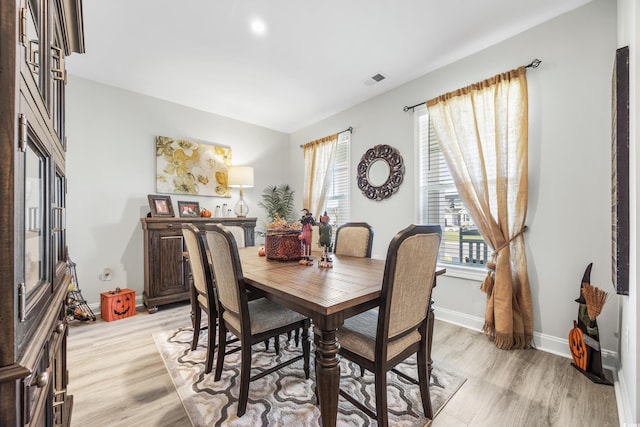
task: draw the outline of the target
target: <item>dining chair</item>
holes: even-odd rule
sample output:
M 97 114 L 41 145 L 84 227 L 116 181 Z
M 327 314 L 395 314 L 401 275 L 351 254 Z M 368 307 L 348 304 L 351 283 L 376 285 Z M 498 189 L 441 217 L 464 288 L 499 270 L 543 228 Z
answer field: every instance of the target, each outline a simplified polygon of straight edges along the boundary
M 337 255 L 344 255 L 370 258 L 372 249 L 373 238 L 374 232 L 372 227 L 366 222 L 348 222 L 338 227 L 336 231 L 334 247 L 334 253 Z
M 212 369 L 214 351 L 216 340 L 216 325 L 218 316 L 216 306 L 213 281 L 206 251 L 200 230 L 191 223 L 183 224 L 182 232 L 187 252 L 191 275 L 190 295 L 191 295 L 193 336 L 191 347 L 192 352 L 197 348 L 202 320 L 202 311 L 206 314 L 207 319 L 208 339 L 205 373 L 210 373 Z
M 381 298 L 379 307 L 346 319 L 343 326 L 338 329 L 337 336 L 340 346 L 339 355 L 374 373 L 375 379 L 375 412 L 341 389 L 340 395 L 378 421 L 378 426 L 388 426 L 386 375 L 389 370 L 419 386 L 424 413 L 426 417 L 431 419 L 433 415 L 429 391 L 430 370 L 428 366 L 428 312 L 442 232 L 440 225 L 411 225 L 394 236 L 388 249 L 381 291 Z M 413 354 L 417 354 L 417 380 L 393 368 Z
M 240 388 L 237 415 L 242 416 L 246 410 L 250 382 L 263 377 L 303 358 L 305 379 L 309 378 L 310 345 L 308 335 L 310 324 L 309 318 L 264 298 L 249 300 L 240 262 L 237 246 L 231 232 L 217 225 L 211 223 L 205 230 L 206 241 L 210 252 L 213 275 L 216 285 L 216 292 L 219 323 L 219 340 L 215 376 L 217 382 L 221 377 L 226 351 L 226 342 L 224 338 L 229 331 L 239 338 L 241 355 Z M 252 345 L 294 330 L 303 328 L 302 340 L 303 354 L 288 359 L 251 377 Z

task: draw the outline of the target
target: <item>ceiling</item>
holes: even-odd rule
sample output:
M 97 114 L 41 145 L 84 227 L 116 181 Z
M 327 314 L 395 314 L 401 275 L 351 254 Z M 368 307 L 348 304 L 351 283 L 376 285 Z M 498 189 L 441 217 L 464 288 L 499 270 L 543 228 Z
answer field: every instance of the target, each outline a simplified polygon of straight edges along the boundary
M 290 133 L 341 111 L 586 3 L 591 0 L 324 0 L 315 2 L 294 0 L 83 0 L 86 54 L 70 56 L 67 61 L 68 72 L 73 75 L 284 132 Z M 261 19 L 266 29 L 262 35 L 254 34 L 249 27 L 254 19 Z M 387 77 L 377 84 L 371 77 L 378 73 Z

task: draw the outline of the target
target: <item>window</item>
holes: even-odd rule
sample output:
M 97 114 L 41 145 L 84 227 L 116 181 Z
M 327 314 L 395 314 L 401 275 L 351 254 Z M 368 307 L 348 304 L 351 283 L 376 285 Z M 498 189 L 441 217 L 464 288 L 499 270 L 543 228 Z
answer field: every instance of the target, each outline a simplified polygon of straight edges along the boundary
M 473 267 L 484 267 L 491 252 L 473 222 L 460 198 L 437 140 L 433 126 L 430 122 L 426 107 L 415 108 L 416 139 L 419 149 L 419 222 L 425 224 L 440 224 L 443 230 L 443 241 L 440 247 L 439 261 L 443 263 Z
M 349 221 L 350 217 L 349 212 L 349 180 L 351 176 L 350 167 L 350 140 L 351 132 L 346 131 L 339 134 L 337 146 L 331 174 L 330 182 L 326 198 L 326 210 L 332 225 L 337 226 Z M 317 218 L 322 212 L 315 213 Z

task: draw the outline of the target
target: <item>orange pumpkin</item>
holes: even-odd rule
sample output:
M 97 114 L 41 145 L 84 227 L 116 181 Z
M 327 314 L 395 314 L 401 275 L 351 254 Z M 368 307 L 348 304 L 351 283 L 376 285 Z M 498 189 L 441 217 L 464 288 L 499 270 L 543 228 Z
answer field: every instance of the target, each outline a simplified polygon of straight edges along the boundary
M 574 363 L 577 367 L 583 371 L 586 371 L 587 363 L 587 349 L 584 340 L 582 331 L 574 320 L 574 327 L 570 330 L 568 338 L 570 350 Z
M 264 247 L 261 247 L 258 252 L 258 255 L 261 256 L 266 256 L 266 253 Z
M 212 212 L 206 209 L 202 209 L 200 214 L 202 218 L 203 217 L 204 217 L 208 218 L 212 216 Z

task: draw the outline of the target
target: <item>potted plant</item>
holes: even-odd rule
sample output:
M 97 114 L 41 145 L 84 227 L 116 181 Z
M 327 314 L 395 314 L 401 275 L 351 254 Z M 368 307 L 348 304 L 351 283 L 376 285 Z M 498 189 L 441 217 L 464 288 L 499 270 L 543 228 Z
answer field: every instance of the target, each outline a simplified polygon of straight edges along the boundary
M 265 254 L 268 259 L 285 261 L 294 260 L 298 260 L 302 257 L 299 238 L 301 226 L 299 222 L 294 220 L 294 192 L 288 184 L 268 186 L 263 192 L 262 201 L 257 204 L 266 210 L 270 221 L 266 226 L 267 231 L 265 237 Z

